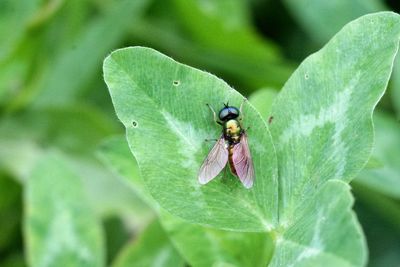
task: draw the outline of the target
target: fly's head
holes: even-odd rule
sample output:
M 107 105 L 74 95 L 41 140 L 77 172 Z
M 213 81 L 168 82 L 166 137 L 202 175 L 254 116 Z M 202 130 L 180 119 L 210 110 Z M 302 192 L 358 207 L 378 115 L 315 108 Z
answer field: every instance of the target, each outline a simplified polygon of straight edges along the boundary
M 222 121 L 226 121 L 230 120 L 235 119 L 239 116 L 239 109 L 233 106 L 229 106 L 228 103 L 226 104 L 224 104 L 224 108 L 221 109 L 219 113 L 219 119 Z

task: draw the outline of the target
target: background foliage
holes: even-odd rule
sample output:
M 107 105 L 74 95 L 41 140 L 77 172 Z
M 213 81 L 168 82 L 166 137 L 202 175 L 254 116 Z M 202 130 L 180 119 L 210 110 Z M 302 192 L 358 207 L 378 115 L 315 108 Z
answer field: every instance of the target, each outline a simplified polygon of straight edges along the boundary
M 102 76 L 102 61 L 116 48 L 137 45 L 153 47 L 181 62 L 217 75 L 248 98 L 267 120 L 271 110 L 270 104 L 290 76 L 305 57 L 318 50 L 348 22 L 364 14 L 385 10 L 400 11 L 397 1 L 370 0 L 366 1 L 245 0 L 169 0 L 163 1 L 141 0 L 68 0 L 2 0 L 0 6 L 0 94 L 0 266 L 62 266 L 69 266 L 130 266 L 133 261 L 139 266 L 182 266 L 188 262 L 195 266 L 256 266 L 271 261 L 274 237 L 255 233 L 234 233 L 187 223 L 162 210 L 145 189 L 134 161 L 121 135 L 125 131 L 117 118 Z M 355 210 L 364 232 L 369 250 L 369 266 L 397 266 L 400 262 L 400 149 L 400 75 L 397 61 L 389 85 L 374 115 L 375 145 L 368 163 L 351 185 L 355 200 Z M 341 184 L 334 184 L 331 194 L 344 190 Z

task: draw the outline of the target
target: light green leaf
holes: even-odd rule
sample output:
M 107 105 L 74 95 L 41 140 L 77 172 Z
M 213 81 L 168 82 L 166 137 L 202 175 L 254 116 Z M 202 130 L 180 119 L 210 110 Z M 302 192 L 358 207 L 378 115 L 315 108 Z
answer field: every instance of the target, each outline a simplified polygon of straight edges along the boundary
M 160 266 L 167 267 L 175 267 L 184 266 L 184 262 L 172 245 L 158 222 L 156 221 L 149 225 L 145 231 L 135 240 L 131 243 L 128 244 L 120 254 L 115 262 L 112 266 L 115 267 L 133 267 L 152 266 L 156 267 Z
M 272 267 L 288 266 L 320 267 L 318 266 L 335 267 L 339 266 L 341 267 L 364 266 L 367 258 L 366 247 L 365 241 L 360 227 L 351 209 L 353 199 L 349 191 L 349 186 L 343 182 L 333 180 L 326 183 L 315 195 L 312 201 L 305 204 L 302 208 L 295 211 L 296 222 L 285 228 L 283 234 L 277 237 L 276 246 L 273 259 L 270 265 Z
M 347 23 L 355 19 L 360 16 L 370 13 L 384 10 L 386 9 L 381 0 L 364 0 L 360 1 L 338 0 L 321 1 L 319 0 L 285 0 L 284 2 L 294 17 L 307 33 L 316 41 L 323 44 L 327 41 Z
M 221 134 L 221 128 L 213 122 L 213 117 L 206 105 L 207 103 L 219 110 L 225 102 L 238 106 L 243 102 L 243 97 L 221 80 L 209 74 L 178 63 L 167 57 L 151 49 L 139 47 L 133 47 L 115 51 L 105 60 L 104 67 L 105 79 L 110 91 L 118 117 L 127 129 L 127 139 L 141 170 L 141 174 L 150 192 L 160 205 L 174 215 L 179 216 L 189 221 L 224 229 L 247 231 L 270 231 L 277 220 L 277 177 L 274 150 L 265 122 L 249 103 L 244 104 L 244 127 L 252 126 L 248 133 L 249 143 L 255 165 L 256 179 L 254 187 L 250 190 L 245 189 L 236 177 L 229 174 L 224 178 L 220 177 L 202 187 L 197 180 L 198 171 L 202 162 L 207 155 L 212 145 L 205 142 L 205 138 L 218 138 Z
M 362 17 L 344 27 L 323 49 L 306 59 L 288 81 L 274 103 L 272 111 L 274 118 L 271 129 L 278 158 L 280 178 L 280 211 L 282 223 L 292 221 L 295 211 L 311 198 L 314 192 L 329 179 L 339 179 L 348 182 L 362 169 L 368 160 L 372 150 L 373 132 L 371 116 L 373 109 L 385 90 L 391 73 L 394 57 L 397 52 L 400 32 L 400 20 L 398 15 L 388 12 L 383 12 Z
M 90 208 L 83 191 L 81 178 L 74 173 L 61 155 L 53 152 L 48 154 L 38 162 L 26 184 L 25 209 L 25 234 L 29 266 L 80 266 L 84 267 L 93 266 L 104 266 L 103 238 L 99 223 Z
M 373 156 L 378 159 L 382 166 L 372 169 L 366 169 L 362 171 L 354 182 L 363 184 L 373 190 L 378 191 L 394 198 L 400 199 L 400 166 L 399 162 L 400 156 L 400 125 L 395 119 L 383 113 L 379 112 L 374 114 L 375 142 L 373 152 Z

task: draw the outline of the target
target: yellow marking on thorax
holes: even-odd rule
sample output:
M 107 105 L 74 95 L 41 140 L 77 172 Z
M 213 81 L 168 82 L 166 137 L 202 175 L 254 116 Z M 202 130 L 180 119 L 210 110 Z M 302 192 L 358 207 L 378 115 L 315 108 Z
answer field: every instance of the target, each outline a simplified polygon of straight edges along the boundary
M 231 135 L 236 135 L 240 133 L 241 129 L 241 128 L 237 120 L 230 120 L 226 122 L 226 125 L 227 133 Z

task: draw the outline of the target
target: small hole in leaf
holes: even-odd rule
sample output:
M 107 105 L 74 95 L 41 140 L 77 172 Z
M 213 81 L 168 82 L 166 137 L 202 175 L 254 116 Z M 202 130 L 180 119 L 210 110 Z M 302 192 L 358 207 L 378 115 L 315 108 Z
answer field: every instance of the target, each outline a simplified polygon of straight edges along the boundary
M 178 80 L 174 80 L 173 83 L 174 86 L 179 86 L 180 85 L 180 81 Z
M 304 77 L 307 81 L 309 79 L 309 75 L 307 74 L 305 74 Z
M 132 121 L 132 125 L 135 129 L 138 125 L 139 124 L 135 121 Z

